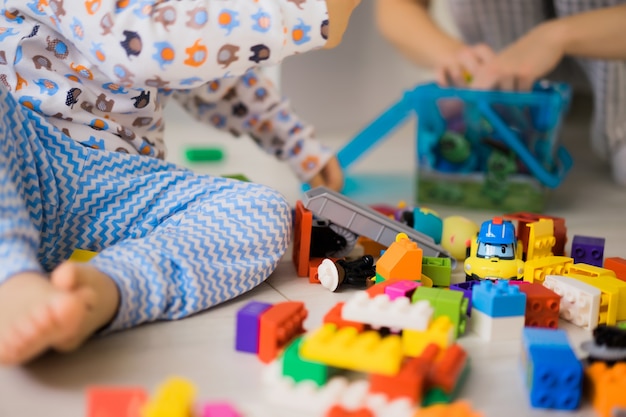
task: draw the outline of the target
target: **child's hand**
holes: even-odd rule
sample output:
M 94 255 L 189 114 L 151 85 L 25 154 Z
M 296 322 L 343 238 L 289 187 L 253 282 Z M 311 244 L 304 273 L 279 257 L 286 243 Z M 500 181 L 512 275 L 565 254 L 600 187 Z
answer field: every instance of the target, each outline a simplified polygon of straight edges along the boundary
M 309 181 L 309 187 L 314 188 L 320 186 L 325 186 L 334 191 L 339 192 L 342 190 L 344 182 L 344 175 L 338 160 L 335 156 L 334 158 L 330 159 L 320 172 Z
M 470 86 L 479 89 L 494 89 L 527 91 L 531 89 L 534 82 L 554 69 L 564 55 L 564 49 L 551 23 L 545 23 L 533 29 L 476 71 Z
M 479 70 L 483 66 L 495 58 L 495 52 L 487 45 L 483 44 L 471 45 L 473 46 L 464 45 L 457 50 L 451 53 L 441 66 L 436 69 L 438 83 L 443 86 L 465 87 L 469 86 L 473 77 Z
M 324 47 L 326 49 L 330 49 L 335 47 L 340 44 L 344 33 L 348 25 L 349 19 L 353 10 L 357 7 L 361 0 L 326 0 L 329 19 L 329 25 L 328 40 Z

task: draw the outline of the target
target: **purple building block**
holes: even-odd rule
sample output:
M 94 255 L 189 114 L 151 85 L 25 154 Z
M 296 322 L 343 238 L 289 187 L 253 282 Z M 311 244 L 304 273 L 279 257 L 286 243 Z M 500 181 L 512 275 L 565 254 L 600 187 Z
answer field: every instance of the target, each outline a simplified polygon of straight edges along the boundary
M 592 237 L 575 235 L 572 242 L 571 251 L 571 256 L 575 263 L 583 263 L 599 267 L 603 267 L 603 259 L 605 242 L 605 238 Z
M 257 354 L 259 349 L 259 338 L 260 316 L 273 305 L 272 304 L 255 301 L 251 301 L 238 311 L 236 322 L 236 350 L 239 351 Z

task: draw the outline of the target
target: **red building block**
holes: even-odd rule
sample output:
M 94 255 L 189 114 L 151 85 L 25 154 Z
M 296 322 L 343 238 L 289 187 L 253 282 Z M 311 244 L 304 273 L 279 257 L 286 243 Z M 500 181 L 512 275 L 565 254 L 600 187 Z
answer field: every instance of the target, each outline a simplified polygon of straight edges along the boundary
M 619 257 L 610 257 L 605 259 L 604 264 L 604 268 L 611 270 L 615 273 L 617 278 L 623 281 L 626 281 L 626 259 Z
M 343 319 L 341 314 L 344 302 L 339 302 L 331 309 L 327 312 L 323 319 L 323 324 L 331 323 L 336 325 L 338 329 L 345 327 L 354 327 L 359 333 L 364 331 L 366 327 L 364 323 L 349 321 Z
M 533 327 L 558 328 L 559 313 L 560 305 L 560 296 L 553 291 L 540 284 L 534 283 L 530 283 L 526 285 L 519 285 L 519 290 L 527 295 L 525 318 L 525 326 Z
M 295 338 L 304 332 L 303 323 L 308 314 L 303 302 L 289 302 L 276 303 L 260 316 L 259 347 L 258 357 L 262 362 L 267 363 L 271 362 L 278 356 L 279 352 Z
M 452 394 L 460 379 L 467 364 L 468 356 L 465 350 L 459 344 L 454 344 L 441 353 L 441 358 L 434 363 L 429 374 L 429 386 L 442 389 L 447 394 Z
M 295 217 L 293 243 L 292 260 L 296 269 L 297 275 L 300 277 L 307 277 L 308 275 L 311 241 L 313 215 L 312 212 L 306 209 L 301 201 L 296 202 L 294 217 Z
M 440 349 L 436 344 L 430 344 L 424 350 L 421 356 L 406 359 L 398 373 L 392 376 L 374 374 L 370 374 L 370 393 L 382 393 L 386 395 L 390 401 L 402 397 L 410 398 L 414 403 L 421 403 L 422 396 L 426 389 L 427 380 L 431 367 L 439 353 Z
M 333 406 L 326 412 L 325 417 L 375 417 L 375 414 L 370 410 L 366 408 L 361 408 L 354 410 L 347 410 L 342 406 L 337 404 Z
M 142 408 L 146 403 L 148 399 L 148 394 L 143 388 L 137 387 L 116 387 L 95 386 L 87 388 L 87 408 L 86 417 L 142 417 Z
M 533 222 L 537 221 L 542 218 L 553 220 L 554 226 L 554 235 L 556 242 L 552 249 L 553 254 L 556 256 L 565 256 L 565 246 L 567 242 L 567 230 L 564 218 L 551 216 L 543 214 L 539 214 L 527 212 L 518 212 L 504 215 L 502 218 L 513 221 L 517 221 L 516 231 L 518 240 L 522 240 L 523 249 L 523 253 L 526 254 L 528 245 L 529 229 L 526 225 Z

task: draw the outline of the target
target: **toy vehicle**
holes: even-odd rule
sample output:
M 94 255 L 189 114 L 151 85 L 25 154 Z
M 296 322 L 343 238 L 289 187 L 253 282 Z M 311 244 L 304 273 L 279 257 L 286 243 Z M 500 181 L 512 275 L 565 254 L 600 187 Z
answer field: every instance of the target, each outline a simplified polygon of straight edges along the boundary
M 466 281 L 488 279 L 494 280 L 499 279 L 523 279 L 524 263 L 521 258 L 521 246 L 517 243 L 513 222 L 503 220 L 500 216 L 484 222 L 483 223 L 476 238 L 471 243 L 469 254 L 464 263 Z

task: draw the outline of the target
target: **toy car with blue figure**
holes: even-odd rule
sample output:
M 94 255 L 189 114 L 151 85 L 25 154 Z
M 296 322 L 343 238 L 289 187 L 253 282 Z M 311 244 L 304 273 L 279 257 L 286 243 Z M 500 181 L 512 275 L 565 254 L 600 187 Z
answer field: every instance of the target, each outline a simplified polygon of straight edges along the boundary
M 513 223 L 505 220 L 500 217 L 494 217 L 493 219 L 483 222 L 476 238 L 472 240 L 469 250 L 469 254 L 464 263 L 464 268 L 467 281 L 488 279 L 493 280 L 501 279 L 512 280 L 523 279 L 524 264 L 522 260 L 521 245 L 518 244 Z

